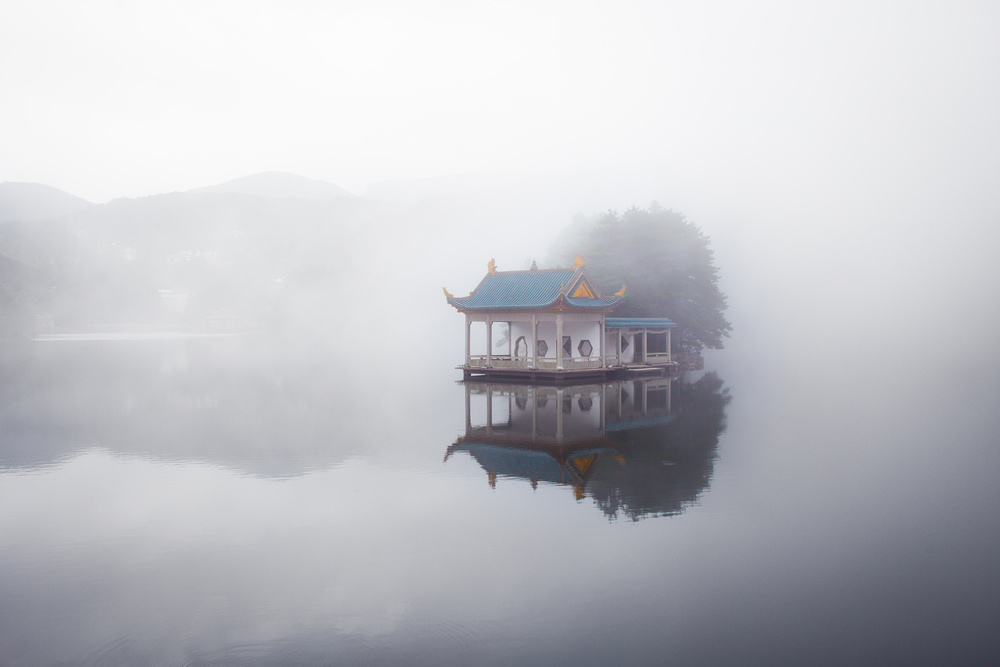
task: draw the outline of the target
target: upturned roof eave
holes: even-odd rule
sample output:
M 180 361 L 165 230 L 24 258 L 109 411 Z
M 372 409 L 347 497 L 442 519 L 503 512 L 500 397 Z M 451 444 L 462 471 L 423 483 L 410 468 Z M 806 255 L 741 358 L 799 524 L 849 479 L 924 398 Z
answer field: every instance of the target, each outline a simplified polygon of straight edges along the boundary
M 488 273 L 467 297 L 454 297 L 446 293 L 448 303 L 461 312 L 529 312 L 533 311 L 544 312 L 589 312 L 602 311 L 608 314 L 624 300 L 624 296 L 607 298 L 601 296 L 594 288 L 584 267 L 580 266 L 573 269 L 560 268 L 550 269 L 535 269 L 524 271 L 496 271 Z M 554 294 L 550 300 L 530 304 L 492 303 L 481 305 L 469 303 L 482 299 L 477 298 L 493 278 L 523 275 L 541 275 L 554 273 L 567 274 L 558 292 Z M 604 302 L 598 305 L 589 305 L 569 302 L 569 298 L 580 301 L 587 297 L 569 297 L 572 292 L 584 278 L 598 296 L 591 300 Z
M 479 306 L 468 306 L 462 303 L 465 299 L 449 298 L 447 302 L 461 312 L 483 312 L 487 311 L 500 312 L 591 312 L 602 311 L 606 313 L 610 312 L 624 301 L 624 297 L 617 297 L 612 302 L 600 305 L 587 306 L 570 303 L 565 294 L 560 294 L 553 300 L 547 303 L 534 305 L 513 305 Z

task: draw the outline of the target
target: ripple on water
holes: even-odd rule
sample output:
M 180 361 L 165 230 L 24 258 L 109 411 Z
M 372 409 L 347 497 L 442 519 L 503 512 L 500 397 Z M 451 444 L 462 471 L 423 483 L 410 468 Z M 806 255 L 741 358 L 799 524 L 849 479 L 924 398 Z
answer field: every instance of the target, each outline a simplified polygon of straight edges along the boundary
M 185 667 L 224 667 L 232 665 L 278 664 L 285 665 L 313 665 L 371 663 L 406 663 L 416 654 L 426 658 L 436 653 L 445 663 L 450 662 L 457 655 L 473 655 L 485 648 L 487 643 L 483 638 L 495 633 L 495 628 L 488 633 L 485 628 L 466 623 L 436 619 L 408 618 L 404 627 L 395 632 L 375 636 L 345 633 L 332 630 L 328 632 L 316 632 L 297 637 L 259 641 L 234 642 L 211 650 L 188 648 Z
M 189 649 L 187 661 L 181 663 L 186 667 L 212 667 L 279 664 L 284 665 L 322 665 L 343 660 L 343 654 L 360 656 L 363 648 L 361 643 L 339 635 L 336 639 L 328 638 L 297 638 L 260 641 L 234 642 L 212 650 Z

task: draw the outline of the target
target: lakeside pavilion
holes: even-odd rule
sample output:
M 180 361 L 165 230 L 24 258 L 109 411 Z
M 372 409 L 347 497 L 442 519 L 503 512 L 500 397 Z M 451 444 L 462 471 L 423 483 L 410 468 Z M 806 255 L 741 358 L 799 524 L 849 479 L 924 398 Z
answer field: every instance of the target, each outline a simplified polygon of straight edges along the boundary
M 574 269 L 539 269 L 533 264 L 531 269 L 519 271 L 497 271 L 494 260 L 489 261 L 487 274 L 468 297 L 455 297 L 444 289 L 448 303 L 465 315 L 465 361 L 461 368 L 466 378 L 477 376 L 521 378 L 531 380 L 556 380 L 591 376 L 606 377 L 623 374 L 658 374 L 677 367 L 671 356 L 670 330 L 677 325 L 666 318 L 612 318 L 607 316 L 625 300 L 625 286 L 611 297 L 603 297 L 586 274 L 583 257 L 577 256 Z M 507 326 L 505 349 L 495 350 L 494 327 L 499 322 Z M 479 342 L 485 342 L 486 354 L 472 354 L 473 328 Z

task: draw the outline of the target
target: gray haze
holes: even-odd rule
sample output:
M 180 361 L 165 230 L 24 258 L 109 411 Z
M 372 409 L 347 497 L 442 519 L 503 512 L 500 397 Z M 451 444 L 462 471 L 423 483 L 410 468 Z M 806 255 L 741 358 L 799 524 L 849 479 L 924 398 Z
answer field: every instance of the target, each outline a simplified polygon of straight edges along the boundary
M 712 236 L 737 330 L 754 307 L 737 292 L 750 274 L 768 297 L 831 302 L 824 310 L 839 325 L 894 320 L 904 332 L 933 321 L 962 322 L 963 336 L 986 340 L 996 327 L 997 278 L 990 252 L 997 240 L 997 201 L 991 190 L 1000 175 L 997 9 L 989 3 L 724 3 L 506 4 L 502 10 L 448 3 L 298 4 L 258 3 L 129 3 L 25 3 L 9 7 L 0 30 L 0 127 L 4 128 L 0 180 L 43 183 L 91 201 L 199 188 L 268 170 L 295 173 L 389 201 L 430 201 L 444 213 L 401 208 L 386 214 L 401 226 L 425 225 L 422 238 L 435 237 L 426 262 L 391 235 L 380 238 L 379 252 L 399 259 L 432 289 L 471 290 L 487 258 L 511 269 L 546 253 L 548 243 L 576 214 L 657 202 L 686 214 Z
M 232 647 L 263 646 L 276 663 L 298 646 L 353 662 L 409 663 L 414 655 L 467 663 L 486 654 L 549 663 L 569 655 L 607 663 L 626 655 L 640 662 L 803 664 L 822 656 L 831 663 L 995 663 L 1000 578 L 997 570 L 1000 367 L 1000 196 L 1000 7 L 988 2 L 843 2 L 419 3 L 135 2 L 21 3 L 4 7 L 0 46 L 0 286 L 24 284 L 41 341 L 0 341 L 0 661 L 24 664 L 80 660 L 165 663 L 241 657 Z M 733 329 L 725 350 L 706 352 L 706 366 L 733 390 L 717 457 L 697 503 L 678 516 L 619 526 L 563 490 L 502 480 L 494 490 L 469 458 L 440 461 L 464 423 L 460 376 L 463 324 L 440 290 L 466 295 L 482 278 L 491 257 L 502 271 L 550 262 L 552 243 L 573 224 L 584 230 L 602 211 L 655 203 L 684 214 L 710 236 Z

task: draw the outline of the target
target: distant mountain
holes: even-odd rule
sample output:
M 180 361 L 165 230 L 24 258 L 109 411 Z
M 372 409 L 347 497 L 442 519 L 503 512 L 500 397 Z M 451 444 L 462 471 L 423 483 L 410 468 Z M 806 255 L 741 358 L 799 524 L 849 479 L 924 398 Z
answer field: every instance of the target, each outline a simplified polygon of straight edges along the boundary
M 283 198 L 320 199 L 355 197 L 352 193 L 343 188 L 328 182 L 304 177 L 290 173 L 270 171 L 239 178 L 217 185 L 194 189 L 191 193 L 213 193 L 254 195 Z
M 0 222 L 42 220 L 60 217 L 92 207 L 92 203 L 53 187 L 36 183 L 14 182 L 2 182 L 0 186 Z

